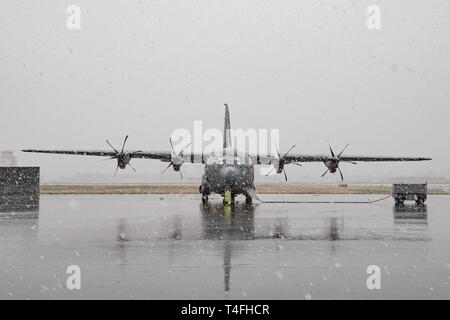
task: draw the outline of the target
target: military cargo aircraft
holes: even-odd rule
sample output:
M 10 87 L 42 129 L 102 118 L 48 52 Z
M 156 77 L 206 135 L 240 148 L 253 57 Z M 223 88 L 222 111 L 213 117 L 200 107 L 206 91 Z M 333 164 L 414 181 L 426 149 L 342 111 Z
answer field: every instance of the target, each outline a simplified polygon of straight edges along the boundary
M 344 163 L 356 164 L 356 162 L 389 161 L 418 161 L 431 160 L 431 158 L 415 157 L 391 157 L 369 156 L 348 156 L 342 155 L 348 144 L 337 155 L 329 145 L 330 155 L 319 155 L 297 154 L 291 153 L 295 145 L 282 155 L 278 150 L 276 155 L 267 155 L 243 153 L 234 148 L 232 144 L 229 108 L 225 103 L 225 113 L 223 147 L 223 153 L 200 154 L 190 153 L 190 155 L 184 153 L 189 146 L 184 147 L 180 152 L 175 152 L 171 139 L 169 139 L 172 151 L 129 151 L 124 149 L 128 138 L 126 135 L 120 151 L 113 147 L 110 142 L 105 140 L 112 150 L 39 150 L 33 149 L 21 150 L 25 152 L 30 152 L 54 154 L 75 155 L 108 157 L 117 161 L 116 169 L 124 169 L 128 166 L 135 171 L 130 162 L 132 158 L 155 159 L 170 163 L 163 172 L 171 167 L 181 175 L 181 166 L 185 163 L 201 163 L 205 165 L 204 173 L 201 180 L 199 191 L 202 195 L 202 202 L 207 204 L 210 193 L 215 193 L 224 196 L 224 200 L 233 203 L 236 196 L 241 194 L 245 196 L 247 203 L 252 203 L 253 199 L 257 199 L 254 182 L 254 165 L 273 165 L 272 171 L 265 175 L 270 175 L 274 171 L 278 174 L 283 173 L 286 181 L 288 180 L 285 170 L 285 165 L 292 164 L 300 165 L 304 162 L 323 162 L 327 169 L 322 176 L 328 173 L 334 173 L 338 171 L 342 180 L 344 179 L 339 164 Z

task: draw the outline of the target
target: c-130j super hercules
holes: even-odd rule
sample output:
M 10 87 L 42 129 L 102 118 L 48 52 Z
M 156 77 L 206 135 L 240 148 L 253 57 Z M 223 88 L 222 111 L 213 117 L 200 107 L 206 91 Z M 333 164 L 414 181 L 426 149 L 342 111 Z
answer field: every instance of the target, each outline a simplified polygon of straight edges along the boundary
M 130 164 L 130 160 L 134 158 L 155 159 L 165 162 L 169 162 L 168 166 L 163 172 L 171 167 L 181 174 L 180 168 L 183 163 L 201 163 L 206 165 L 199 190 L 202 195 L 202 202 L 206 203 L 210 194 L 214 193 L 222 195 L 226 201 L 234 202 L 235 196 L 242 194 L 246 197 L 246 202 L 251 204 L 253 199 L 257 199 L 254 182 L 254 166 L 271 164 L 278 175 L 283 172 L 287 182 L 287 177 L 284 166 L 288 164 L 294 164 L 299 165 L 303 162 L 323 162 L 327 169 L 322 177 L 328 172 L 334 173 L 338 170 L 343 181 L 343 176 L 339 165 L 341 161 L 354 164 L 359 161 L 367 162 L 374 161 L 418 161 L 431 160 L 431 158 L 413 157 L 385 157 L 363 156 L 346 156 L 342 155 L 347 145 L 336 155 L 330 146 L 330 155 L 311 155 L 290 153 L 294 146 L 282 155 L 277 151 L 277 156 L 259 155 L 251 155 L 239 152 L 232 146 L 230 120 L 228 105 L 225 104 L 225 111 L 223 153 L 201 154 L 192 153 L 188 156 L 183 154 L 187 146 L 179 153 L 175 152 L 171 141 L 172 151 L 129 151 L 124 149 L 128 136 L 124 140 L 121 151 L 117 150 L 106 140 L 112 151 L 68 150 L 22 150 L 26 152 L 30 152 L 71 155 L 99 156 L 117 160 L 116 173 L 118 168 L 124 169 L 128 166 L 136 171 Z

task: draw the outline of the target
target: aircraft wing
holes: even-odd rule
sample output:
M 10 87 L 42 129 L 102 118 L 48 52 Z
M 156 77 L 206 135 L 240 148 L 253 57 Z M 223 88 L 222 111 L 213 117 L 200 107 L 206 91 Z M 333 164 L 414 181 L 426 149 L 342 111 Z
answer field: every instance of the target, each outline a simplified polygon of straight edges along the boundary
M 394 161 L 425 161 L 432 160 L 431 158 L 421 157 L 395 157 L 373 156 L 341 156 L 340 159 L 342 161 L 355 161 L 370 162 L 383 161 L 387 162 Z
M 422 161 L 431 160 L 431 158 L 419 157 L 406 157 L 376 156 L 340 156 L 338 160 L 345 162 L 379 162 L 386 161 L 384 162 L 397 161 Z M 302 162 L 324 162 L 330 160 L 334 160 L 335 158 L 329 155 L 316 155 L 294 154 L 290 154 L 285 157 L 285 163 Z
M 91 156 L 108 157 L 113 157 L 117 155 L 116 152 L 107 150 L 49 150 L 27 149 L 21 151 L 25 152 L 55 154 Z M 385 161 L 383 162 L 398 161 L 422 161 L 431 160 L 431 158 L 419 157 L 398 157 L 376 156 L 340 156 L 339 161 L 370 162 L 377 162 Z M 286 164 L 297 162 L 323 162 L 336 159 L 328 155 L 289 154 L 284 157 Z M 153 159 L 164 161 L 170 161 L 172 154 L 170 151 L 137 151 L 127 150 L 127 152 L 132 158 Z M 266 164 L 271 162 L 274 158 L 270 156 L 260 156 L 258 160 L 258 164 Z M 199 157 L 193 155 L 196 159 Z
M 76 155 L 89 156 L 110 157 L 114 157 L 118 154 L 114 151 L 104 150 L 46 150 L 28 149 L 26 150 L 21 150 L 24 152 L 42 153 L 51 154 Z M 171 151 L 133 151 L 127 150 L 126 153 L 132 158 L 151 159 L 155 159 L 163 161 L 171 161 Z

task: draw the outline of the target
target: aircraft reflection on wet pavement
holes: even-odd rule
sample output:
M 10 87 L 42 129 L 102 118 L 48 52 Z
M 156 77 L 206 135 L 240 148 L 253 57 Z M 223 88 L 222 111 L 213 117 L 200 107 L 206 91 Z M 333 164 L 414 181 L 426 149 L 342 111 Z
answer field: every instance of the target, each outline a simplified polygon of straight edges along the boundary
M 393 217 L 393 223 L 390 228 L 383 228 L 382 230 L 362 228 L 355 226 L 344 228 L 345 224 L 344 215 L 323 217 L 305 219 L 304 225 L 299 228 L 293 228 L 288 217 L 267 219 L 255 219 L 255 213 L 258 209 L 258 206 L 246 204 L 238 204 L 231 206 L 224 206 L 219 203 L 211 203 L 199 206 L 201 221 L 200 234 L 187 227 L 183 229 L 183 217 L 178 215 L 174 216 L 166 227 L 167 233 L 157 236 L 162 240 L 173 240 L 169 244 L 170 248 L 174 243 L 184 240 L 215 240 L 223 242 L 223 246 L 219 246 L 223 252 L 224 286 L 225 295 L 229 295 L 231 287 L 232 254 L 241 241 L 272 239 L 287 241 L 296 240 L 323 240 L 330 241 L 332 251 L 336 250 L 334 243 L 338 241 L 355 240 L 397 240 L 426 241 L 430 240 L 428 233 L 428 223 L 427 206 L 408 205 L 394 206 Z M 117 239 L 124 265 L 126 264 L 126 241 L 145 241 L 145 235 L 139 232 L 143 237 L 136 238 L 133 234 L 133 228 L 128 224 L 127 219 L 119 219 Z M 144 228 L 150 233 L 148 228 Z M 240 246 L 238 250 L 243 250 Z
M 143 195 L 128 196 L 69 195 L 65 196 L 43 196 L 38 220 L 30 218 L 23 213 L 0 214 L 0 291 L 0 298 L 10 298 L 9 293 L 18 298 L 73 298 L 74 293 L 65 289 L 66 267 L 75 263 L 83 269 L 85 285 L 81 293 L 84 298 L 166 298 L 170 299 L 271 298 L 301 298 L 309 293 L 315 298 L 399 298 L 448 297 L 448 251 L 450 218 L 447 213 L 450 197 L 432 196 L 427 206 L 406 205 L 394 206 L 390 201 L 374 204 L 336 204 L 331 206 L 322 204 L 273 204 L 247 205 L 238 201 L 234 206 L 224 206 L 214 199 L 204 207 L 194 195 Z M 389 269 L 389 282 L 385 281 L 382 293 L 366 292 L 366 267 L 374 263 Z M 336 199 L 349 196 L 287 196 L 283 199 L 319 200 L 324 197 Z M 355 196 L 350 199 L 359 200 L 368 196 Z

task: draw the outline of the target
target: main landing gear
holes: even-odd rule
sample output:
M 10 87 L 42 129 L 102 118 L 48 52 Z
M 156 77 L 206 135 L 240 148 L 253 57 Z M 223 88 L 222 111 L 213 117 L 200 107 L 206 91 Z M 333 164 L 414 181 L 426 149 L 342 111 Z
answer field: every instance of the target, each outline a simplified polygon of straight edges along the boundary
M 199 193 L 203 194 L 202 195 L 202 203 L 204 204 L 208 203 L 210 191 L 209 190 L 209 186 L 207 185 L 204 186 L 200 185 L 199 188 Z
M 226 187 L 224 192 L 223 199 L 223 204 L 227 206 L 234 205 L 236 195 L 232 193 L 230 188 Z M 208 185 L 200 185 L 199 188 L 199 193 L 202 194 L 202 202 L 203 204 L 207 204 L 209 200 L 210 190 Z M 247 205 L 251 205 L 253 203 L 252 198 L 248 193 L 244 193 L 245 198 L 245 202 Z

